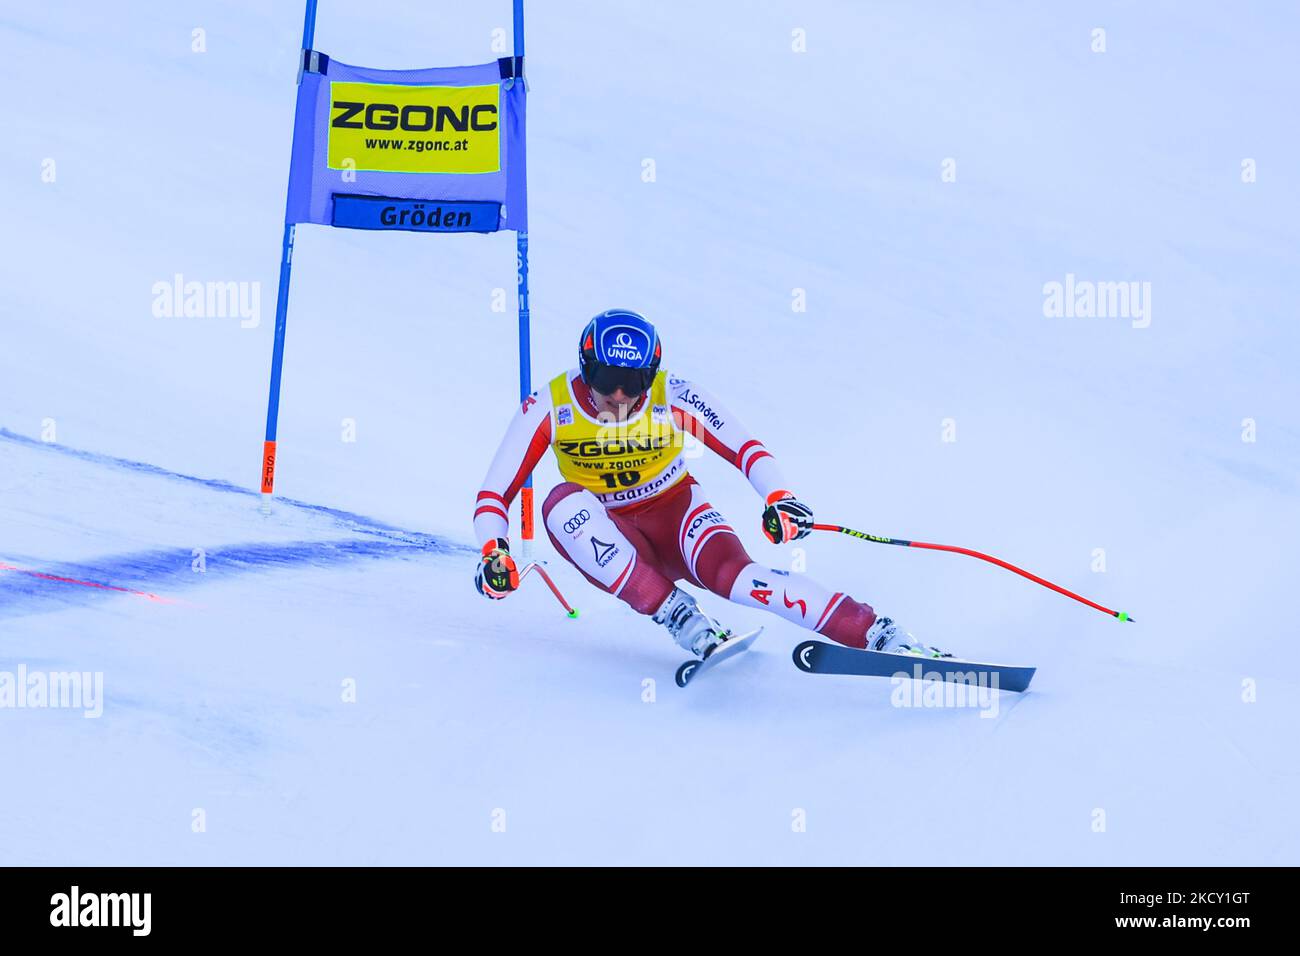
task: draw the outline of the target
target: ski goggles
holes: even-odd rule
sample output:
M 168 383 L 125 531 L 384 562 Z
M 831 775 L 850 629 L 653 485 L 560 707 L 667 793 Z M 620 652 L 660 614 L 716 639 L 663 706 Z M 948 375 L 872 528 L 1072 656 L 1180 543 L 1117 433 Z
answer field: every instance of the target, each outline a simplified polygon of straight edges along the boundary
M 584 370 L 584 379 L 589 387 L 604 395 L 611 395 L 619 388 L 630 397 L 641 395 L 649 389 L 657 371 L 652 368 L 632 368 L 594 363 Z

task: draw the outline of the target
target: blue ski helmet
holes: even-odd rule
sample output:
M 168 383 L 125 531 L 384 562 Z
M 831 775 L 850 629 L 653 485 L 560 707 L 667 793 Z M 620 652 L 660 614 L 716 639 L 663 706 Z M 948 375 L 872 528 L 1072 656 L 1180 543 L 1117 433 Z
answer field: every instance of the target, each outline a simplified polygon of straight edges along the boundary
M 596 316 L 588 323 L 580 338 L 579 352 L 580 368 L 583 380 L 591 388 L 607 396 L 620 386 L 628 396 L 640 395 L 648 390 L 659 368 L 662 351 L 660 339 L 653 325 L 643 316 L 631 310 L 611 309 Z

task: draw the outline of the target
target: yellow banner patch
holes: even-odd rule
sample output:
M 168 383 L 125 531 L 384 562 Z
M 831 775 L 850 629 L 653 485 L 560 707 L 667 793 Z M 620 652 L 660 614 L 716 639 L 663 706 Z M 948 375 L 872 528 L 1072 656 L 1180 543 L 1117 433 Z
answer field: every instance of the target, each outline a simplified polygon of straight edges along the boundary
M 331 86 L 327 165 L 329 169 L 386 172 L 460 174 L 491 173 L 500 171 L 500 85 L 461 87 L 334 82 Z

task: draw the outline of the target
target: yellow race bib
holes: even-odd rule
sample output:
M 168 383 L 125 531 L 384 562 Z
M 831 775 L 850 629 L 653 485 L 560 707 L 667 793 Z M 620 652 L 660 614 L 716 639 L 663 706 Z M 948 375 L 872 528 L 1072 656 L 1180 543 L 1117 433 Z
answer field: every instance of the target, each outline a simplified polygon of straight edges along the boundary
M 646 499 L 668 489 L 687 473 L 682 455 L 683 437 L 673 419 L 667 395 L 667 372 L 661 371 L 656 374 L 646 402 L 635 416 L 624 422 L 604 423 L 589 415 L 572 392 L 571 381 L 576 372 L 570 371 L 555 377 L 549 384 L 553 404 L 552 445 L 562 477 L 591 491 L 605 504 L 615 507 Z

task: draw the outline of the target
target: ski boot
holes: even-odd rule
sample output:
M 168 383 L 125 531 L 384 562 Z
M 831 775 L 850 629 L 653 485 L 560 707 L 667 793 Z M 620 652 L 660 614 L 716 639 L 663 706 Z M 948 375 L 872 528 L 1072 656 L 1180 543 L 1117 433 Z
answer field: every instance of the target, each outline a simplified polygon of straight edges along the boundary
M 899 626 L 890 617 L 877 617 L 865 636 L 866 642 L 865 649 L 927 658 L 949 658 L 953 655 L 920 642 Z
M 679 588 L 675 588 L 653 616 L 655 622 L 664 626 L 679 646 L 702 659 L 731 637 L 732 633 L 700 609 L 694 597 Z

